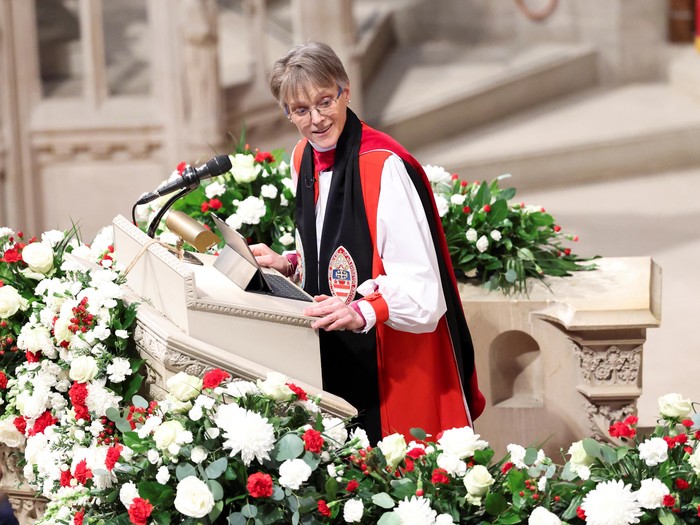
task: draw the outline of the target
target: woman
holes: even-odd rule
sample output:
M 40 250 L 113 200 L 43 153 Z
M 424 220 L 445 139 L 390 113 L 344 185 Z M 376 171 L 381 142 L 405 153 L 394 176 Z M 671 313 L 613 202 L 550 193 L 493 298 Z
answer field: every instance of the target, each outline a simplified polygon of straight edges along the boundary
M 316 301 L 303 314 L 319 318 L 311 326 L 319 331 L 324 389 L 347 400 L 359 410 L 359 421 L 373 442 L 395 431 L 407 435 L 411 427 L 420 427 L 433 436 L 445 428 L 470 425 L 486 404 L 477 386 L 472 343 L 462 310 L 444 236 L 427 177 L 418 162 L 392 138 L 365 125 L 350 109 L 350 82 L 341 61 L 329 46 L 314 41 L 297 46 L 274 64 L 269 84 L 274 97 L 303 137 L 294 149 L 292 174 L 296 187 L 297 254 L 284 257 L 259 244 L 252 248 L 260 263 L 277 269 L 288 276 L 295 276 Z

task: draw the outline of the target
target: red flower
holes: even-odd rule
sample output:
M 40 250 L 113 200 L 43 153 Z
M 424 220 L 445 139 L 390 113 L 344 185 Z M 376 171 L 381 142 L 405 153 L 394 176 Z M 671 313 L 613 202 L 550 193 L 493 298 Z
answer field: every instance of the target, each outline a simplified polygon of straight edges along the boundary
M 146 525 L 153 509 L 153 507 L 148 500 L 138 497 L 133 499 L 133 501 L 128 510 L 129 518 L 134 525 Z
M 217 368 L 209 371 L 204 374 L 203 379 L 203 389 L 209 389 L 218 387 L 223 381 L 231 377 L 229 373 Z
M 462 187 L 466 187 L 468 185 L 468 181 L 464 180 L 463 179 L 460 183 Z
M 451 175 L 451 180 L 453 180 L 453 181 L 458 179 L 459 177 L 459 175 L 455 173 Z
M 2 371 L 0 371 L 0 389 L 5 389 L 7 386 L 7 382 L 8 380 L 6 374 Z
M 58 420 L 52 416 L 50 411 L 46 410 L 42 415 L 37 418 L 32 428 L 27 435 L 32 436 L 43 433 L 46 428 L 58 422 Z
M 554 231 L 557 232 L 561 231 L 561 227 L 558 225 L 554 225 L 553 228 Z
M 638 422 L 638 417 L 634 415 L 630 415 L 625 418 L 623 422 L 628 425 L 636 425 Z
M 688 419 L 685 419 L 681 421 L 682 425 L 689 429 L 692 428 L 693 424 L 694 424 L 692 420 Z
M 667 436 L 663 436 L 664 442 L 665 440 L 667 444 L 669 449 L 671 449 L 675 447 L 676 443 L 675 439 L 673 437 Z
M 119 444 L 113 446 L 108 449 L 105 461 L 105 465 L 108 471 L 112 471 L 122 452 L 123 446 Z
M 346 487 L 346 491 L 350 493 L 354 492 L 359 486 L 359 482 L 358 481 L 353 479 L 349 481 Z
M 84 485 L 88 480 L 93 478 L 93 473 L 88 467 L 85 458 L 76 465 L 74 475 L 75 479 L 81 484 Z
M 514 463 L 509 461 L 508 460 L 502 467 L 502 473 L 505 474 L 511 469 L 514 467 Z
M 83 508 L 74 515 L 74 519 L 73 521 L 74 525 L 83 525 L 84 515 L 85 512 Z
M 313 453 L 320 453 L 324 444 L 324 440 L 320 432 L 316 430 L 312 429 L 307 429 L 302 437 L 304 441 L 305 449 Z
M 268 497 L 272 496 L 273 492 L 273 483 L 270 475 L 262 472 L 258 472 L 250 475 L 248 478 L 246 487 L 250 495 L 255 498 Z
M 204 213 L 208 211 L 209 207 L 209 206 L 208 202 L 202 202 L 201 205 L 201 212 Z
M 72 475 L 69 469 L 61 472 L 60 482 L 60 486 L 63 487 L 68 487 L 71 485 Z
M 322 515 L 326 517 L 330 517 L 331 515 L 331 511 L 330 509 L 324 500 L 319 500 L 317 504 L 318 512 Z
M 688 438 L 687 434 L 683 433 L 682 433 L 675 436 L 674 441 L 678 444 L 684 444 L 687 442 Z
M 208 205 L 212 210 L 219 210 L 223 205 L 223 204 L 219 199 L 213 198 L 209 200 Z
M 300 387 L 296 385 L 293 383 L 286 383 L 286 384 L 295 395 L 297 396 L 298 400 L 304 401 L 308 399 L 307 393 Z
M 571 249 L 569 248 L 565 248 L 564 250 L 564 254 L 568 256 L 569 255 L 571 254 Z
M 483 210 L 487 213 L 491 211 L 491 206 L 489 204 L 485 204 L 487 205 L 484 205 Z
M 675 504 L 675 499 L 672 495 L 668 494 L 669 495 L 664 495 L 662 501 L 663 505 L 667 507 L 673 507 Z
M 404 471 L 408 472 L 412 472 L 415 468 L 415 466 L 414 461 L 410 458 L 406 457 L 405 459 L 404 457 L 405 468 L 404 466 Z
M 271 163 L 275 161 L 274 157 L 271 153 L 267 152 L 258 152 L 255 157 L 255 162 L 262 163 L 266 162 Z
M 434 484 L 448 484 L 450 480 L 447 474 L 447 471 L 441 468 L 434 469 L 432 474 L 431 481 Z
M 82 419 L 86 421 L 90 420 L 89 412 L 85 403 L 88 395 L 86 384 L 82 383 L 74 382 L 69 391 L 69 397 L 73 405 L 76 419 Z
M 38 363 L 41 357 L 41 351 L 37 351 L 36 353 L 33 353 L 27 350 L 25 354 L 28 363 Z
M 583 508 L 579 506 L 576 511 L 578 519 L 584 520 L 586 519 L 586 515 L 584 510 Z
M 181 162 L 177 165 L 176 169 L 179 175 L 182 176 L 183 172 L 184 172 L 188 165 L 185 161 Z
M 5 251 L 3 256 L 0 260 L 1 262 L 12 263 L 16 263 L 21 261 L 21 251 L 16 248 L 12 248 Z
M 630 438 L 635 436 L 636 430 L 622 422 L 616 422 L 611 425 L 609 429 L 609 433 L 611 437 L 626 438 Z
M 413 459 L 417 459 L 422 456 L 426 454 L 424 449 L 420 447 L 415 447 L 411 449 L 405 454 L 409 457 Z
M 685 480 L 681 478 L 679 478 L 675 480 L 675 485 L 678 490 L 685 490 L 689 488 L 689 483 Z
M 26 419 L 21 416 L 14 418 L 13 423 L 15 427 L 18 431 L 19 432 L 24 435 L 26 431 Z

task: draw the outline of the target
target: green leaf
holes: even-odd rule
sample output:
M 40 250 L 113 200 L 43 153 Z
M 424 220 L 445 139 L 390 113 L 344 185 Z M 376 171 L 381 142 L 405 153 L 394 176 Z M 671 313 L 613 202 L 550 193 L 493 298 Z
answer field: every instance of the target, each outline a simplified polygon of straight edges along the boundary
M 374 494 L 371 498 L 372 502 L 376 505 L 382 508 L 386 509 L 390 509 L 394 507 L 395 503 L 391 496 L 385 492 L 380 492 L 382 493 Z
M 408 478 L 404 478 L 399 480 L 392 480 L 391 484 L 392 488 L 391 493 L 396 500 L 401 501 L 412 496 L 414 496 L 417 489 L 417 485 L 414 481 Z
M 493 516 L 497 516 L 501 514 L 508 508 L 508 504 L 503 494 L 497 493 L 489 493 L 486 497 L 485 504 L 485 508 L 487 513 Z
M 246 504 L 248 505 L 244 505 L 241 509 L 241 513 L 247 518 L 254 518 L 258 515 L 258 510 L 256 506 L 254 505 Z
M 602 460 L 607 464 L 614 464 L 618 462 L 618 458 L 617 453 L 613 448 L 606 444 L 602 444 L 601 446 Z
M 425 441 L 427 438 L 427 434 L 424 429 L 417 427 L 412 427 L 414 428 L 410 428 L 409 432 L 416 440 L 421 441 Z
M 246 519 L 241 512 L 234 512 L 228 516 L 228 525 L 246 525 Z
M 582 445 L 587 455 L 594 458 L 601 458 L 601 446 L 598 442 L 591 438 L 584 438 L 582 441 Z
M 401 521 L 399 517 L 396 513 L 392 511 L 393 512 L 387 512 L 383 514 L 377 522 L 377 525 L 400 525 Z
M 304 442 L 298 435 L 289 433 L 284 436 L 277 442 L 276 447 L 277 451 L 274 458 L 278 461 L 285 461 L 285 460 L 298 458 L 304 451 Z
M 206 467 L 205 472 L 209 479 L 215 479 L 220 477 L 226 470 L 228 466 L 228 462 L 227 458 L 223 457 L 211 463 Z
M 659 512 L 659 522 L 663 525 L 672 525 L 676 522 L 675 517 L 672 512 L 666 509 L 662 508 Z
M 220 483 L 215 480 L 207 480 L 206 484 L 209 488 L 213 496 L 215 501 L 222 500 L 224 496 L 224 492 L 222 487 Z
M 137 484 L 140 496 L 145 499 L 148 499 L 153 506 L 162 506 L 172 498 L 174 494 L 174 489 L 167 485 L 163 485 L 154 481 L 144 481 Z
M 189 463 L 180 463 L 176 468 L 176 476 L 179 481 L 191 476 L 196 476 L 196 470 L 194 466 Z

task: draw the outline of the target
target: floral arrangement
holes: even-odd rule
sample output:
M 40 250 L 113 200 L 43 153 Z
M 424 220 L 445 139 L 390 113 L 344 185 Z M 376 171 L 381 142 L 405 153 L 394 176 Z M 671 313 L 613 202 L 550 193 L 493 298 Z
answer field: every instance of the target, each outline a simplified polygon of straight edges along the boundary
M 499 177 L 490 183 L 477 181 L 469 183 L 439 167 L 428 165 L 425 170 L 433 188 L 435 199 L 445 232 L 454 269 L 466 277 L 479 279 L 488 289 L 501 289 L 505 294 L 527 293 L 527 278 L 542 279 L 546 276 L 567 276 L 574 271 L 594 269 L 595 265 L 580 265 L 585 260 L 574 255 L 569 247 L 564 246 L 564 241 L 578 241 L 578 236 L 565 233 L 550 214 L 546 213 L 545 208 L 512 201 L 516 193 L 515 188 L 501 188 L 499 184 L 505 176 Z
M 214 224 L 211 214 L 215 213 L 250 240 L 267 244 L 278 252 L 293 248 L 294 238 L 294 189 L 283 149 L 267 152 L 252 149 L 241 140 L 231 157 L 232 169 L 223 175 L 206 180 L 195 190 L 173 204 L 172 209 L 183 211 L 212 230 Z M 155 215 L 169 199 L 169 194 L 137 209 L 137 222 L 145 230 Z M 175 245 L 177 238 L 164 227 L 160 234 L 161 241 Z M 180 163 L 167 182 L 180 176 L 188 164 Z

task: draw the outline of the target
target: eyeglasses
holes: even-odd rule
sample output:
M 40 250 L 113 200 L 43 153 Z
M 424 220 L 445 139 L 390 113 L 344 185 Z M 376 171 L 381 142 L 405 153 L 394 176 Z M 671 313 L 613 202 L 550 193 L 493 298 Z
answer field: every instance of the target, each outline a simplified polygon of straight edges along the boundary
M 336 97 L 326 96 L 317 104 L 309 107 L 297 107 L 290 113 L 288 108 L 285 104 L 285 112 L 289 120 L 296 123 L 304 121 L 310 118 L 311 114 L 314 109 L 321 115 L 326 116 L 330 110 L 334 107 L 343 91 L 343 88 L 339 86 Z

